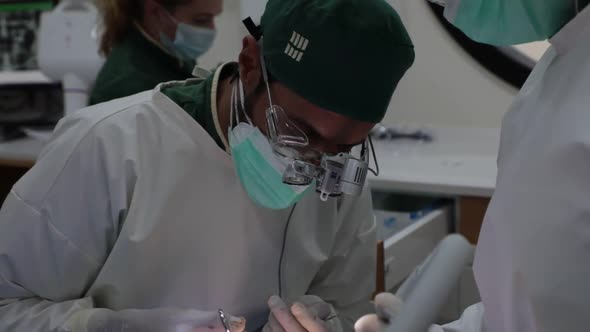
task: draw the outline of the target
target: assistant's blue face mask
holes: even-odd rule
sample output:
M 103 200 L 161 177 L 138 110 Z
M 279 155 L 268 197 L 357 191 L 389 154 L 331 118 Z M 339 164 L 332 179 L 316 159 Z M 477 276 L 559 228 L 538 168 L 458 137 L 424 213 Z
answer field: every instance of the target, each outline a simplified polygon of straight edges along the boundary
M 180 60 L 187 61 L 195 61 L 210 49 L 214 42 L 216 35 L 216 30 L 210 28 L 198 27 L 187 24 L 182 22 L 178 22 L 173 16 L 166 11 L 169 17 L 176 25 L 175 38 L 173 40 L 164 33 L 160 31 L 160 40 L 163 46 L 170 52 L 177 56 Z

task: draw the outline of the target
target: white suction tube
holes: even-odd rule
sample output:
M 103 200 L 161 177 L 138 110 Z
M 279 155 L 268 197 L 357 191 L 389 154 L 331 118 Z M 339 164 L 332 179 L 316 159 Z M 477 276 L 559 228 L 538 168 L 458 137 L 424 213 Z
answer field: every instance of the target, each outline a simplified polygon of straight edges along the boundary
M 396 295 L 405 302 L 399 314 L 384 332 L 426 332 L 435 321 L 446 303 L 451 293 L 457 285 L 464 270 L 471 262 L 473 255 L 473 248 L 465 238 L 459 235 L 450 235 L 443 240 L 431 255 L 408 279 L 398 291 Z

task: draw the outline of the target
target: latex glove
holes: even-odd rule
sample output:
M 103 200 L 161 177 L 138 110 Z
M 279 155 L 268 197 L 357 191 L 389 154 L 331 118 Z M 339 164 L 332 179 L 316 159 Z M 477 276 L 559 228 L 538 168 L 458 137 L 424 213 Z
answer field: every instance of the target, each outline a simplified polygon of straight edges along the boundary
M 83 311 L 74 315 L 66 324 L 65 331 L 72 332 L 225 332 L 217 311 L 213 312 L 208 312 L 193 310 L 161 309 L 141 310 L 133 310 L 113 311 L 105 309 L 92 309 Z M 227 318 L 230 324 L 232 332 L 244 332 L 246 321 L 244 318 L 238 318 L 230 316 Z
M 374 301 L 376 312 L 375 314 L 366 315 L 357 320 L 354 326 L 355 332 L 381 332 L 387 324 L 398 315 L 403 305 L 402 300 L 390 293 L 381 293 L 376 296 Z
M 337 314 L 332 306 L 316 296 L 311 295 L 307 295 L 300 298 L 289 307 L 279 296 L 274 296 L 269 299 L 268 304 L 271 311 L 268 322 L 263 329 L 263 332 L 342 332 L 342 326 Z

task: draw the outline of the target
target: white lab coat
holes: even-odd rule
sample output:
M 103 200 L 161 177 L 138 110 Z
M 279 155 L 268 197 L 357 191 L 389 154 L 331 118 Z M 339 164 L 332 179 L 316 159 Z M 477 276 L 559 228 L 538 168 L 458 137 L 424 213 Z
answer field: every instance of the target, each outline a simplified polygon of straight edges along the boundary
M 476 254 L 474 269 L 483 304 L 479 304 L 465 313 L 462 321 L 446 327 L 445 331 L 528 332 L 581 332 L 590 330 L 590 62 L 590 6 L 551 39 L 552 46 L 539 63 L 516 99 L 511 109 L 504 118 L 498 166 L 497 187 L 486 216 Z M 433 331 L 440 331 L 441 327 L 433 327 Z
M 231 156 L 218 147 L 206 131 L 183 110 L 157 89 L 85 109 L 61 121 L 51 142 L 32 169 L 15 185 L 0 211 L 0 331 L 22 332 L 53 331 L 74 313 L 98 307 L 116 310 L 168 307 L 209 311 L 223 308 L 228 314 L 247 317 L 250 331 L 263 325 L 268 317 L 267 298 L 279 292 L 279 263 L 281 247 L 286 246 L 282 267 L 282 297 L 289 302 L 305 294 L 314 294 L 333 304 L 349 330 L 356 318 L 370 309 L 369 298 L 374 289 L 375 253 L 375 223 L 368 189 L 357 200 L 349 197 L 321 202 L 313 191 L 295 207 L 284 244 L 283 236 L 290 210 L 274 211 L 259 208 L 250 201 L 236 176 Z

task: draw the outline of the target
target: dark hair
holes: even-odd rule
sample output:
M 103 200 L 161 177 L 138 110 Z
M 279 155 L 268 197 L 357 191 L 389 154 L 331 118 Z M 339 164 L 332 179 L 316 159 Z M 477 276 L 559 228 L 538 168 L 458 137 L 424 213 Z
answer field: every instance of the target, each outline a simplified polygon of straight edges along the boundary
M 96 0 L 97 4 L 101 12 L 102 18 L 102 22 L 104 29 L 100 42 L 100 52 L 105 55 L 109 54 L 114 46 L 122 41 L 126 35 L 133 27 L 134 22 L 141 22 L 143 18 L 145 0 Z M 166 9 L 171 11 L 177 6 L 192 1 L 190 0 L 154 0 Z

